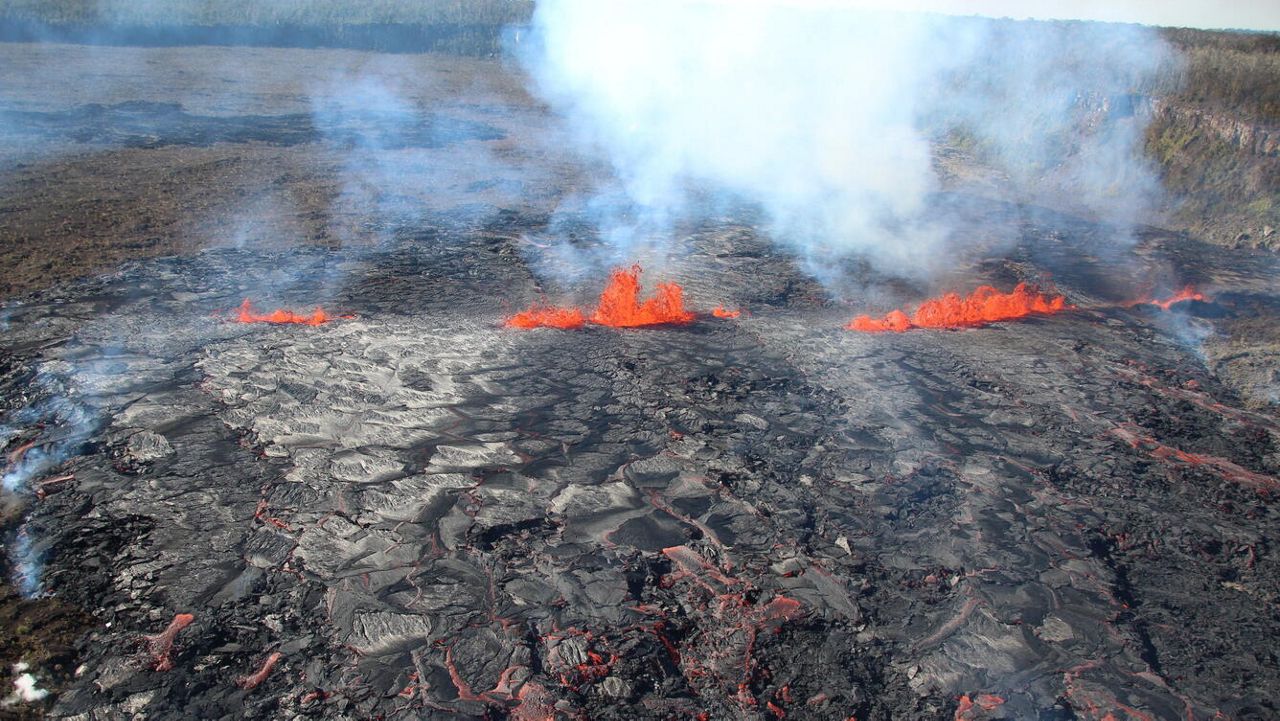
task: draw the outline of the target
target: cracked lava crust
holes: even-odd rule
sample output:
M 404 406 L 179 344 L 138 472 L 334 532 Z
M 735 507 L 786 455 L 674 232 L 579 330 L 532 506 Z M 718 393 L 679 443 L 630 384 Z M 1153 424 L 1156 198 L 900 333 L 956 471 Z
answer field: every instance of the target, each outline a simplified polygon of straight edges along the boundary
M 962 266 L 969 281 L 1010 288 L 1049 267 L 1072 310 L 960 330 L 862 334 L 843 329 L 854 308 L 820 301 L 823 292 L 747 227 L 707 223 L 679 239 L 685 255 L 646 277 L 682 284 L 693 322 L 648 328 L 509 329 L 503 319 L 538 298 L 572 295 L 522 262 L 518 236 L 545 226 L 545 216 L 508 214 L 481 227 L 439 222 L 376 252 L 219 250 L 134 264 L 109 277 L 62 286 L 9 307 L 3 391 L 9 413 L 40 408 L 38 422 L 6 431 L 10 466 L 61 447 L 70 459 L 41 471 L 23 523 L 44 590 L 91 613 L 95 622 L 51 711 L 53 717 L 491 719 L 1260 719 L 1277 717 L 1280 570 L 1276 566 L 1277 421 L 1207 371 L 1186 330 L 1274 305 L 1275 258 L 1233 255 L 1158 234 L 1143 239 L 1136 263 L 1166 264 L 1215 293 L 1168 308 L 1130 304 L 1109 263 L 1076 251 L 1106 235 L 1057 216 L 1031 217 L 994 204 L 983 221 L 1020 226 L 1027 242 L 1011 253 Z M 287 265 L 301 278 L 342 276 L 324 299 L 304 281 L 260 304 L 333 313 L 319 324 L 235 323 L 246 282 Z M 750 311 L 733 318 L 709 312 L 721 302 Z

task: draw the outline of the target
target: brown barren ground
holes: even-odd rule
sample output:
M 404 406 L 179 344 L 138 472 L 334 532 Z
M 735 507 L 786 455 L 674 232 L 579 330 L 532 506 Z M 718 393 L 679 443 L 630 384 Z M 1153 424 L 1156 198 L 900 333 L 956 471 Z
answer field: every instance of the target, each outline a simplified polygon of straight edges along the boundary
M 365 227 L 370 203 L 395 203 L 397 212 L 448 209 L 461 204 L 506 205 L 545 201 L 573 184 L 575 170 L 555 149 L 544 110 L 524 92 L 524 79 L 496 61 L 440 55 L 386 55 L 353 51 L 252 48 L 130 48 L 0 43 L 0 63 L 5 69 L 0 91 L 0 223 L 0 298 L 42 289 L 57 281 L 109 271 L 124 261 L 235 244 L 262 246 L 302 243 L 332 246 L 376 241 L 377 229 Z M 314 127 L 313 112 L 328 102 L 351 102 L 359 108 L 366 97 L 384 98 L 458 122 L 478 122 L 496 129 L 504 138 L 439 147 L 361 148 L 328 138 Z

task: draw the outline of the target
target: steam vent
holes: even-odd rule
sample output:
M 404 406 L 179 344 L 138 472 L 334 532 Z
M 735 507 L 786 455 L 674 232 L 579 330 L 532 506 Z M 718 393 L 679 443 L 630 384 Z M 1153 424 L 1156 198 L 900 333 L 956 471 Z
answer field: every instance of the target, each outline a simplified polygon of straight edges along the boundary
M 86 3 L 0 2 L 0 719 L 363 721 L 1255 721 L 1280 719 L 1280 254 L 1280 12 L 1266 4 L 1113 2 L 1107 15 L 999 20 L 985 1 L 936 3 L 955 15 L 902 12 L 898 3 L 686 0 L 552 0 Z

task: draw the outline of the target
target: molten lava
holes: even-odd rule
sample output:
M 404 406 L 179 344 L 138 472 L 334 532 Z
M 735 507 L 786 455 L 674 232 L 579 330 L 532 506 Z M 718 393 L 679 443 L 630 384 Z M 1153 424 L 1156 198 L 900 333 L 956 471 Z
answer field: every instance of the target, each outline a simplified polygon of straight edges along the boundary
M 163 632 L 155 635 L 146 635 L 142 637 L 143 644 L 151 658 L 153 670 L 160 672 L 167 672 L 175 667 L 171 656 L 177 635 L 194 622 L 194 615 L 186 613 L 180 613 L 175 615 L 173 619 Z
M 261 684 L 269 675 L 275 666 L 283 656 L 281 652 L 272 652 L 265 660 L 257 672 L 237 679 L 236 684 L 240 687 L 246 690 L 252 690 Z
M 685 324 L 694 320 L 694 314 L 684 309 L 682 297 L 683 289 L 676 283 L 658 283 L 653 297 L 641 303 L 639 299 L 640 288 L 639 277 L 641 270 L 638 264 L 628 269 L 615 269 L 611 274 L 610 281 L 602 293 L 597 309 L 591 318 L 592 322 L 611 327 L 637 327 L 664 324 Z
M 1167 311 L 1174 305 L 1180 303 L 1193 300 L 1202 302 L 1207 300 L 1206 296 L 1200 293 L 1192 286 L 1188 285 L 1172 296 L 1163 300 L 1147 300 L 1142 302 L 1158 307 L 1162 310 Z
M 543 304 L 536 304 L 528 309 L 513 316 L 506 321 L 505 325 L 512 328 L 527 329 L 546 327 L 564 329 L 576 329 L 581 327 L 585 324 L 586 318 L 582 310 L 575 308 L 561 308 Z
M 978 694 L 975 700 L 966 694 L 959 699 L 959 704 L 954 716 L 954 721 L 978 721 L 997 709 L 1005 703 L 1005 699 L 999 696 L 991 694 Z
M 626 269 L 615 269 L 611 274 L 609 282 L 603 291 L 596 309 L 588 319 L 580 309 L 571 307 L 558 307 L 538 303 L 508 319 L 505 326 L 526 329 L 540 327 L 572 329 L 581 327 L 587 320 L 596 324 L 613 327 L 639 327 L 666 324 L 684 324 L 694 321 L 695 315 L 683 307 L 683 289 L 676 283 L 659 283 L 652 297 L 642 302 L 640 298 L 639 265 Z
M 279 309 L 267 314 L 262 314 L 255 312 L 249 299 L 245 299 L 239 308 L 236 321 L 242 323 L 300 324 L 315 326 L 334 320 L 334 318 L 318 307 L 311 315 L 301 315 L 287 310 Z
M 714 317 L 728 319 L 732 319 L 740 317 L 742 312 L 740 309 L 732 310 L 727 309 L 722 306 L 718 306 L 711 311 Z
M 1052 314 L 1069 308 L 1061 295 L 1041 293 L 1035 286 L 1020 283 L 1010 293 L 1003 293 L 990 286 L 980 286 L 967 297 L 952 293 L 924 302 L 912 316 L 896 310 L 877 320 L 865 315 L 857 317 L 847 325 L 846 329 L 864 332 L 902 332 L 914 328 L 954 328 L 979 326 L 987 323 L 1024 317 L 1034 314 Z

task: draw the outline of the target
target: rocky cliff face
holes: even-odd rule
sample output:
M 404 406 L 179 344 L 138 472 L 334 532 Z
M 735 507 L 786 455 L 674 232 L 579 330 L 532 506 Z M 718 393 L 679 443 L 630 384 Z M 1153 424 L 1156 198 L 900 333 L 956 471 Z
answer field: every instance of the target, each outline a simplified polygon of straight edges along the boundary
M 1167 195 L 1166 215 L 1163 224 L 1226 246 L 1280 249 L 1280 238 L 1274 230 L 1280 226 L 1280 127 L 1248 119 L 1224 110 L 1198 106 L 1177 98 L 1147 98 L 1143 110 L 1150 118 L 1147 135 L 1147 153 L 1158 165 Z
M 1254 122 L 1220 111 L 1192 106 L 1169 98 L 1152 97 L 1145 100 L 1146 110 L 1153 119 L 1171 123 L 1228 145 L 1248 155 L 1263 157 L 1280 157 L 1280 128 Z

